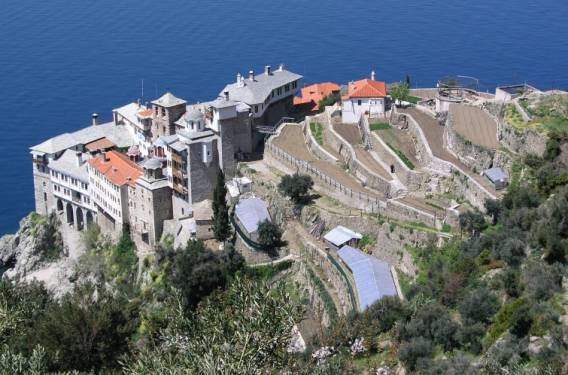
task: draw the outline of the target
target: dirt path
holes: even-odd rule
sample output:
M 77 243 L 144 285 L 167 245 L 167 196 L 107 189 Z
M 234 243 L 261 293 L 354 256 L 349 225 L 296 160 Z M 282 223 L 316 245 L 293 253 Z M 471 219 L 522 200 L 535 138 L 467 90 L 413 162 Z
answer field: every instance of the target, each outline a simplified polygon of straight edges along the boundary
M 444 135 L 444 127 L 438 124 L 438 120 L 415 108 L 408 108 L 406 109 L 398 109 L 402 113 L 406 113 L 412 116 L 420 126 L 429 144 L 431 150 L 434 156 L 440 159 L 450 162 L 458 167 L 471 178 L 479 183 L 492 194 L 496 196 L 499 194 L 492 185 L 483 177 L 471 171 L 467 166 L 454 156 L 445 148 L 443 139 Z
M 414 142 L 411 135 L 408 131 L 404 131 L 393 127 L 393 128 L 381 130 L 374 131 L 373 133 L 380 137 L 384 142 L 389 144 L 401 151 L 416 167 L 418 169 L 422 166 L 420 162 L 416 159 L 416 151 L 415 147 Z M 370 137 L 373 145 L 378 142 L 374 137 Z

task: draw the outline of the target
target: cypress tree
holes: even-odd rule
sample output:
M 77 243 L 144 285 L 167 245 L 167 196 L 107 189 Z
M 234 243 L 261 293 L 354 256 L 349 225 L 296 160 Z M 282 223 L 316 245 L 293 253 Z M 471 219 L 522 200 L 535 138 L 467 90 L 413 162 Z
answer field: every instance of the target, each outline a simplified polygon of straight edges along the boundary
M 213 194 L 212 211 L 213 209 L 213 229 L 215 237 L 218 241 L 224 241 L 229 238 L 231 232 L 228 215 L 228 208 L 226 198 L 227 190 L 225 186 L 225 179 L 223 171 L 219 169 L 216 185 Z

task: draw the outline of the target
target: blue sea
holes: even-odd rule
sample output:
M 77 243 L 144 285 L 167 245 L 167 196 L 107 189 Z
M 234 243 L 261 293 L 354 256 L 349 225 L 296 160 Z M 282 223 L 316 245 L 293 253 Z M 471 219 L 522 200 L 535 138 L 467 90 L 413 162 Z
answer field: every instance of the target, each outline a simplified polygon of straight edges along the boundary
M 20 219 L 34 208 L 29 147 L 55 135 L 89 125 L 91 112 L 99 112 L 101 121 L 110 120 L 112 109 L 142 97 L 144 102 L 151 100 L 167 90 L 190 101 L 204 101 L 215 97 L 225 84 L 234 80 L 237 72 L 260 71 L 267 64 L 285 63 L 286 67 L 305 76 L 305 82 L 329 81 L 345 82 L 367 76 L 375 69 L 378 79 L 390 82 L 410 77 L 414 87 L 432 87 L 437 79 L 451 73 L 478 77 L 482 90 L 492 90 L 499 84 L 527 82 L 542 88 L 568 88 L 568 2 L 564 0 L 450 0 L 366 0 L 288 0 L 284 1 L 240 0 L 207 1 L 181 0 L 140 1 L 120 0 L 3 0 L 0 28 L 0 162 L 2 179 L 0 185 L 0 234 L 15 232 Z

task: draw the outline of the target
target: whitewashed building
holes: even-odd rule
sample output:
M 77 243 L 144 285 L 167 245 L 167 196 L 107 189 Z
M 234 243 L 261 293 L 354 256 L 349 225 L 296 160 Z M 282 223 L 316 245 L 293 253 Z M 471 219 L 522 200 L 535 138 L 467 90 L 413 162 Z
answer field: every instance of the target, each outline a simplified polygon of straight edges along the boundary
M 342 123 L 357 123 L 360 119 L 362 114 L 372 118 L 376 118 L 384 116 L 386 105 L 387 96 L 386 83 L 375 80 L 375 73 L 373 72 L 370 79 L 364 79 L 349 83 L 347 87 L 347 91 L 342 97 Z

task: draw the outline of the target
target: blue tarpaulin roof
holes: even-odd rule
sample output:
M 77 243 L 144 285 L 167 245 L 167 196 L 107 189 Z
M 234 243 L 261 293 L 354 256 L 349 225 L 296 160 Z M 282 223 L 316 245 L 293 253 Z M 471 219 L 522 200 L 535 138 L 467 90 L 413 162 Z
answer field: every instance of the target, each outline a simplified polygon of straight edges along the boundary
M 270 220 L 270 216 L 264 201 L 258 198 L 246 198 L 239 201 L 235 208 L 235 214 L 240 222 L 244 225 L 245 229 L 250 233 L 256 232 L 259 223 L 265 220 Z
M 351 271 L 355 280 L 355 284 L 359 302 L 360 311 L 364 310 L 375 302 L 386 296 L 398 296 L 397 292 L 391 272 L 388 264 L 362 252 L 361 250 L 348 246 L 344 246 L 338 251 L 338 255 Z

